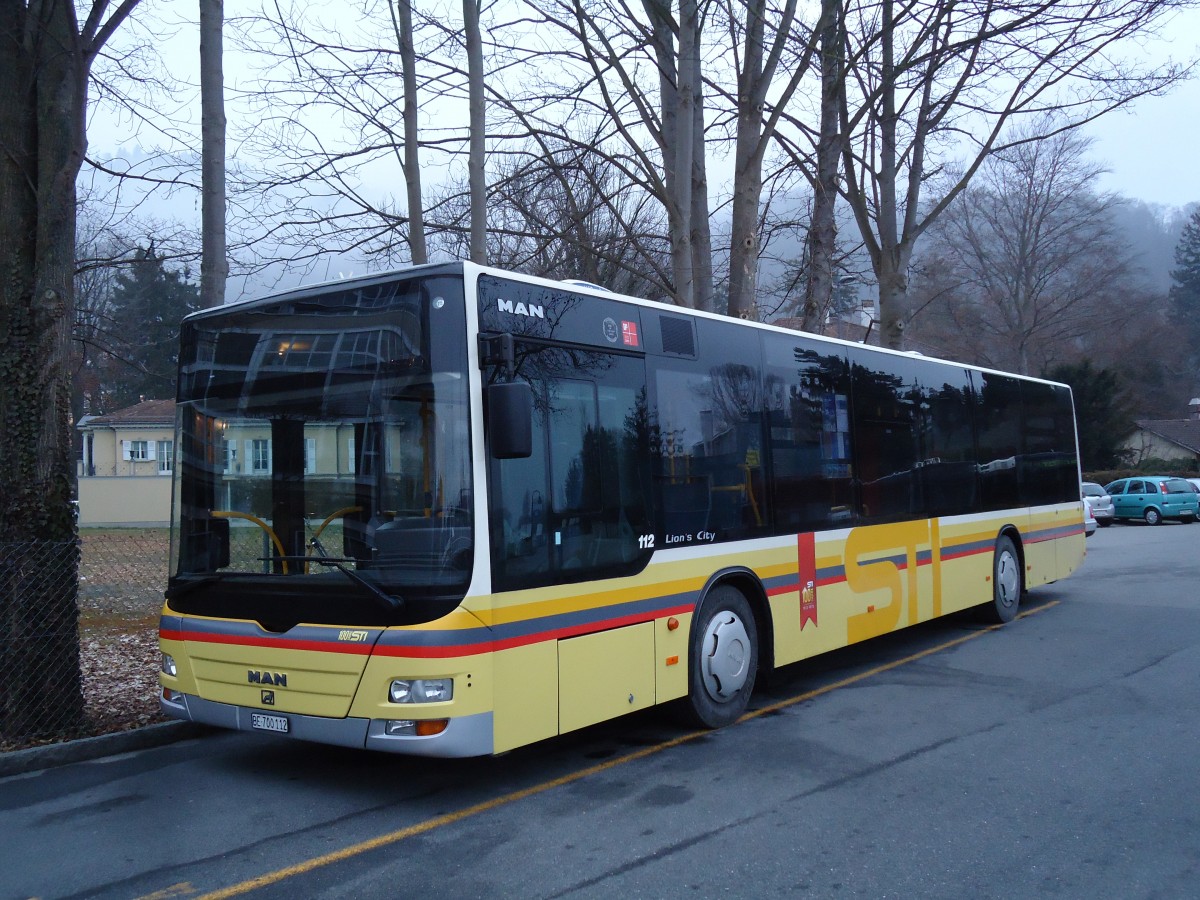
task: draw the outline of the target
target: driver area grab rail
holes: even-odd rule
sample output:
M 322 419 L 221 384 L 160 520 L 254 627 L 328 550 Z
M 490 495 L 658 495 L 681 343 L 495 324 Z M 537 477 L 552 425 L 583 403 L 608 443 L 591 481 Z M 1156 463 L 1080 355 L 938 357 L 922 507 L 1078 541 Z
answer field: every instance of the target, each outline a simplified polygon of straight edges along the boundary
M 211 510 L 210 514 L 213 518 L 224 519 L 242 519 L 247 520 L 255 524 L 266 532 L 276 549 L 278 556 L 286 557 L 285 549 L 270 524 L 258 517 L 251 514 L 236 511 L 216 510 Z M 283 574 L 288 574 L 288 559 L 280 559 Z

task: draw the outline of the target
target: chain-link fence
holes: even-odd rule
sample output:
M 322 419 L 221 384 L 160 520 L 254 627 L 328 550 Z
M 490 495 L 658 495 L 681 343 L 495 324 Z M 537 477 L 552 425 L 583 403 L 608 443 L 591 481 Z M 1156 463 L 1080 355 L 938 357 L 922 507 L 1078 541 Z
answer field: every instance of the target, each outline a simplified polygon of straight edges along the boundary
M 0 542 L 0 751 L 128 729 L 161 720 L 157 697 L 157 624 L 166 580 L 169 538 L 167 529 L 83 529 L 79 543 L 31 542 Z

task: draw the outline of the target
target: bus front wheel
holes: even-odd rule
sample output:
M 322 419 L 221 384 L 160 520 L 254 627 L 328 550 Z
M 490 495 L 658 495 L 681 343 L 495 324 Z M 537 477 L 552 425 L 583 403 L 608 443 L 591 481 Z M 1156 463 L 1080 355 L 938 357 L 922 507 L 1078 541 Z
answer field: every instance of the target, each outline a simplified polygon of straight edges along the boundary
M 686 704 L 690 719 L 705 727 L 718 728 L 735 722 L 746 710 L 753 690 L 758 662 L 758 642 L 756 625 L 749 603 L 741 592 L 729 585 L 721 585 L 710 591 L 702 602 L 694 623 L 689 647 L 689 693 Z
M 1011 621 L 1017 613 L 1023 588 L 1023 580 L 1020 557 L 1012 538 L 1006 535 L 1000 535 L 997 539 L 994 551 L 993 570 L 993 600 L 980 608 L 984 620 L 996 624 L 1003 624 Z

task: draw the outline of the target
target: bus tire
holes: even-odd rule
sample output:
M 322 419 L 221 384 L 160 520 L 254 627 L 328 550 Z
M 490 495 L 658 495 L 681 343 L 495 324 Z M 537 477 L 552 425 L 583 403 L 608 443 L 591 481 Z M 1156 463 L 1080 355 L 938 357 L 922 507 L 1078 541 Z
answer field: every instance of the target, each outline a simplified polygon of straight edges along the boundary
M 992 583 L 993 587 L 993 600 L 979 607 L 983 620 L 993 624 L 1006 624 L 1016 617 L 1024 586 L 1020 557 L 1012 538 L 1007 535 L 1002 535 L 997 538 L 994 550 Z
M 689 649 L 689 690 L 686 709 L 687 717 L 697 724 L 710 728 L 719 728 L 734 722 L 745 712 L 753 691 L 758 663 L 758 639 L 756 623 L 749 603 L 742 593 L 729 585 L 719 585 L 707 593 L 694 620 Z

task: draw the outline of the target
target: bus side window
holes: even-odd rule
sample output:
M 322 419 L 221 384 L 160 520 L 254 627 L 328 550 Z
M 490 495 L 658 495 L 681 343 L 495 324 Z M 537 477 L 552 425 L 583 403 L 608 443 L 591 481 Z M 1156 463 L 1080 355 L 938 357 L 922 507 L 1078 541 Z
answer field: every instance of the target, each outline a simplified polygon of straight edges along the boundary
M 702 540 L 701 535 L 713 534 L 716 540 L 737 538 L 760 530 L 766 525 L 766 498 L 763 485 L 760 416 L 756 408 L 761 392 L 758 368 L 726 362 L 701 371 L 681 371 L 663 367 L 658 370 L 656 379 L 659 438 L 657 475 L 663 507 L 663 529 L 668 539 L 691 536 L 691 541 Z
M 1022 406 L 1020 394 L 1020 381 L 1009 376 L 992 373 L 980 373 L 975 376 L 978 391 L 976 422 L 978 441 L 979 484 L 981 507 L 984 511 L 1020 507 L 1021 501 L 1017 464 L 1022 452 Z
M 764 354 L 769 472 L 772 476 L 772 496 L 776 531 L 785 533 L 809 531 L 836 525 L 844 525 L 852 518 L 851 469 L 849 419 L 849 385 L 844 358 L 797 335 L 764 335 Z
M 915 362 L 898 358 L 886 372 L 868 365 L 867 360 L 876 365 L 876 360 L 857 350 L 851 352 L 853 385 L 852 390 L 855 472 L 860 491 L 859 512 L 864 519 L 876 521 L 894 521 L 922 515 L 924 505 L 917 476 L 918 462 L 915 426 L 921 391 L 916 381 Z
M 661 505 L 657 525 L 665 544 L 708 543 L 769 533 L 773 498 L 767 489 L 763 423 L 764 386 L 759 335 L 730 322 L 696 321 L 699 359 L 666 356 L 650 359 L 654 392 L 650 422 L 655 464 L 656 493 Z
M 1021 386 L 1025 461 L 1020 470 L 1022 504 L 1029 505 L 1051 502 L 1071 502 L 1078 492 L 1074 424 L 1069 396 L 1065 389 L 1046 384 L 1022 381 Z

